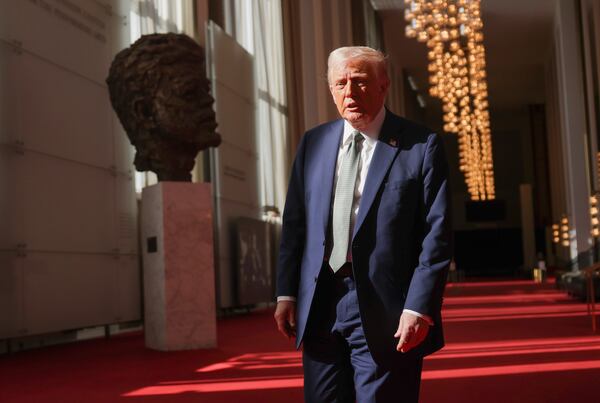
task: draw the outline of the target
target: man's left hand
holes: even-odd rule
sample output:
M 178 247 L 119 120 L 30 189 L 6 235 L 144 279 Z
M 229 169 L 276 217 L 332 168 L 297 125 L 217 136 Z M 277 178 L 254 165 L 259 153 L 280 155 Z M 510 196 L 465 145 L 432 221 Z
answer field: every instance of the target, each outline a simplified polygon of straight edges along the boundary
M 400 318 L 398 329 L 394 336 L 399 339 L 397 347 L 397 351 L 404 353 L 417 346 L 425 339 L 429 330 L 429 324 L 423 319 L 417 316 L 407 312 L 403 312 Z

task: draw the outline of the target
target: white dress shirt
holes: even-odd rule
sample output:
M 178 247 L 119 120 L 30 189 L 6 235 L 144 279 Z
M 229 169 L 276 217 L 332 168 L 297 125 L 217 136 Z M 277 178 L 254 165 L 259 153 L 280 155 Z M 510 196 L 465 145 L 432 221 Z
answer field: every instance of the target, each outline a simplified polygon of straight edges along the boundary
M 360 132 L 364 139 L 360 146 L 360 156 L 358 166 L 358 172 L 356 181 L 352 208 L 351 223 L 349 233 L 352 234 L 358 213 L 360 201 L 364 188 L 373 153 L 377 145 L 379 135 L 385 116 L 385 108 L 382 108 L 373 121 L 364 129 Z M 333 184 L 333 189 L 336 189 L 337 183 L 341 170 L 342 160 L 346 152 L 352 141 L 352 134 L 355 130 L 348 121 L 344 121 L 344 128 L 342 140 L 338 153 L 335 178 Z M 350 243 L 351 239 L 349 239 L 348 250 L 348 261 L 352 261 Z M 335 198 L 335 190 L 332 194 L 331 206 L 333 206 Z M 329 257 L 332 245 L 328 245 L 329 249 L 324 256 Z M 333 239 L 331 232 L 328 239 Z
M 350 234 L 352 234 L 359 208 L 361 198 L 374 151 L 377 146 L 379 134 L 385 118 L 385 109 L 383 106 L 374 119 L 367 127 L 360 131 L 364 138 L 361 146 L 357 180 L 355 185 L 355 189 L 352 210 Z M 352 140 L 352 133 L 356 130 L 348 121 L 344 121 L 344 127 L 342 141 L 338 152 L 336 169 L 336 173 L 333 185 L 333 189 L 335 189 L 340 172 L 342 159 L 345 151 L 349 146 Z M 430 325 L 434 324 L 429 316 L 410 310 L 404 308 L 404 311 L 422 318 Z M 277 296 L 277 302 L 284 301 L 296 301 L 296 298 L 291 296 Z M 329 245 L 324 256 L 328 257 L 331 251 L 331 245 Z M 350 243 L 349 239 L 348 260 L 351 262 Z M 335 190 L 332 194 L 331 206 L 333 206 L 335 195 Z M 327 239 L 332 239 L 331 233 Z

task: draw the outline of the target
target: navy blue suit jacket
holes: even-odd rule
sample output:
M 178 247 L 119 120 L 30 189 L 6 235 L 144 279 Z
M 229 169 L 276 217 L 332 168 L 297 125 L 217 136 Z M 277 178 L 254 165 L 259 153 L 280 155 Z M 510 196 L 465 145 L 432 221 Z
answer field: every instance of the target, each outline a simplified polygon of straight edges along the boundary
M 380 365 L 390 364 L 405 355 L 427 355 L 443 347 L 441 315 L 442 297 L 448 268 L 452 254 L 448 175 L 448 169 L 442 142 L 438 135 L 421 126 L 386 111 L 386 115 L 372 159 L 366 180 L 353 233 L 352 246 L 353 267 L 362 322 L 368 346 L 374 360 Z M 323 265 L 337 157 L 343 131 L 343 119 L 318 126 L 305 133 L 300 143 L 292 169 L 284 212 L 277 278 L 277 296 L 295 296 L 297 300 L 297 347 L 301 344 L 311 307 L 318 277 Z M 398 326 L 400 316 L 404 308 L 428 315 L 435 321 L 424 343 L 404 355 L 395 350 L 398 341 L 393 336 Z

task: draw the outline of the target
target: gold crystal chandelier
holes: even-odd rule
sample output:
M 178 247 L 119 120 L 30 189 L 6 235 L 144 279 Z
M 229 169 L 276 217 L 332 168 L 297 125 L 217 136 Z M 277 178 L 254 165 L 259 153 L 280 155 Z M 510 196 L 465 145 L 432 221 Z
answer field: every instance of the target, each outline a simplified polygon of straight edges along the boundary
M 406 27 L 406 36 L 426 43 L 428 48 L 430 95 L 442 100 L 444 117 L 444 131 L 458 134 L 460 169 L 464 174 L 471 200 L 490 200 L 495 199 L 491 136 L 488 107 L 488 96 L 486 78 L 480 0 L 406 0 L 405 18 L 409 23 Z
M 589 197 L 590 212 L 591 228 L 591 234 L 593 238 L 600 238 L 600 207 L 599 203 L 600 199 L 598 193 L 597 193 Z

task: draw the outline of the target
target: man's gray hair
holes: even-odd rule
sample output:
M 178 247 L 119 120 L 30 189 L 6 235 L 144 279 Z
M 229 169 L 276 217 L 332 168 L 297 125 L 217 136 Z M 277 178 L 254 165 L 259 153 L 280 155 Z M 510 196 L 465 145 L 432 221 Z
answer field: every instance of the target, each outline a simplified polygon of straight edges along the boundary
M 331 73 L 333 66 L 334 66 L 341 61 L 352 59 L 359 59 L 366 60 L 375 64 L 379 67 L 378 71 L 379 75 L 387 79 L 388 77 L 387 73 L 386 56 L 381 51 L 365 46 L 350 46 L 346 47 L 341 47 L 334 50 L 329 54 L 328 61 L 328 69 L 327 74 L 328 82 L 331 82 Z

